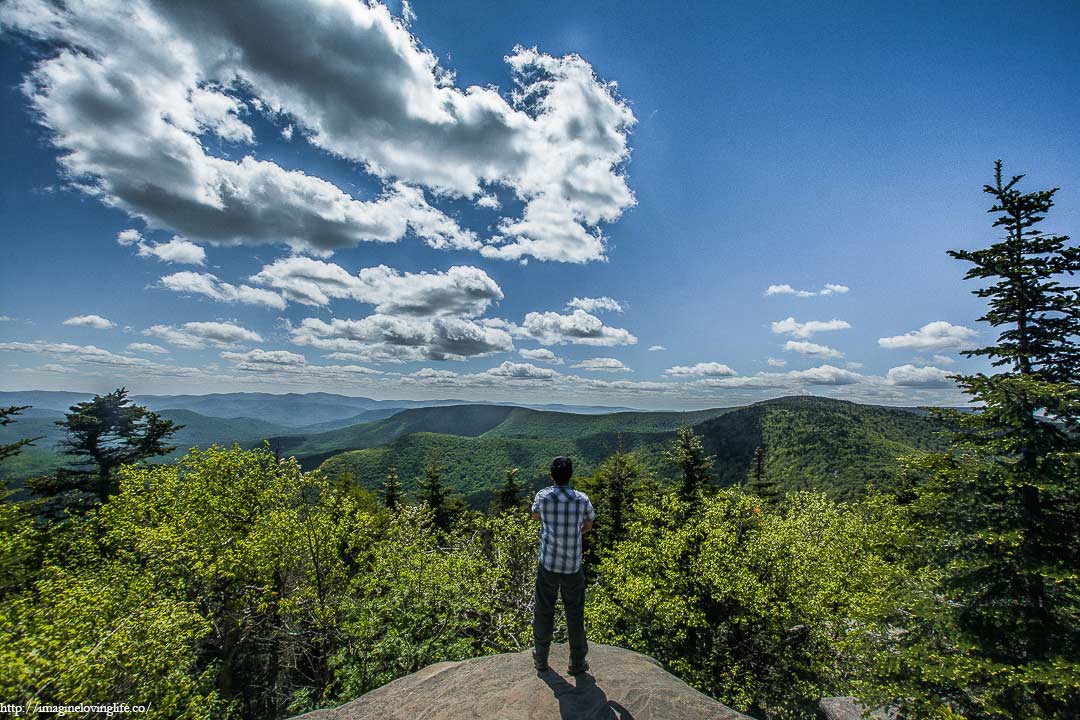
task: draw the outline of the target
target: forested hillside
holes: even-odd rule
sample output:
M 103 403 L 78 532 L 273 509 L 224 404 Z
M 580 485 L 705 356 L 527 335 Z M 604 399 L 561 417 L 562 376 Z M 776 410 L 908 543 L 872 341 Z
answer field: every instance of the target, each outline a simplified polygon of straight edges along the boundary
M 527 488 L 546 484 L 547 464 L 553 455 L 564 454 L 574 457 L 580 473 L 587 474 L 617 449 L 640 450 L 647 469 L 662 480 L 671 480 L 675 471 L 661 460 L 663 446 L 672 440 L 676 426 L 691 423 L 715 459 L 713 470 L 715 485 L 727 486 L 745 481 L 756 448 L 764 448 L 767 474 L 780 490 L 818 489 L 838 498 L 854 498 L 871 485 L 882 488 L 892 487 L 900 455 L 943 448 L 942 424 L 924 413 L 815 397 L 787 397 L 743 407 L 684 413 L 621 413 L 596 417 L 513 409 L 501 416 L 478 409 L 483 406 L 462 406 L 462 422 L 453 422 L 453 408 L 427 409 L 403 412 L 386 421 L 341 430 L 278 446 L 284 454 L 296 454 L 303 467 L 314 467 L 328 445 L 355 442 L 360 449 L 332 455 L 321 463 L 321 469 L 332 477 L 348 476 L 370 490 L 378 487 L 391 467 L 397 469 L 407 493 L 414 490 L 425 466 L 434 460 L 444 467 L 447 485 L 474 504 L 486 503 L 507 467 L 517 467 Z M 440 433 L 427 427 L 445 428 Z

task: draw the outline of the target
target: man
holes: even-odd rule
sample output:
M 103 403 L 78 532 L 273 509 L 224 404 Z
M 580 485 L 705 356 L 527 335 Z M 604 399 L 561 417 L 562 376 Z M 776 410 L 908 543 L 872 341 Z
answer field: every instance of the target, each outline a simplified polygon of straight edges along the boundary
M 588 648 L 584 625 L 585 580 L 582 568 L 582 534 L 592 529 L 595 511 L 587 495 L 574 489 L 570 483 L 573 473 L 572 460 L 562 455 L 553 460 L 550 467 L 550 475 L 555 484 L 541 490 L 536 494 L 531 510 L 533 518 L 541 521 L 539 560 L 536 579 L 534 605 L 534 665 L 540 673 L 547 670 L 557 596 L 561 594 L 566 613 L 570 650 L 569 674 L 585 673 L 589 668 L 586 658 Z

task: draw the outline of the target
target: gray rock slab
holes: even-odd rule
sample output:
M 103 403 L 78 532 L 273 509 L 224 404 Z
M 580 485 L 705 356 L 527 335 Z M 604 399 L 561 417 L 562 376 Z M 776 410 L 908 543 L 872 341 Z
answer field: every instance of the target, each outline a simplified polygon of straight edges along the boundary
M 574 676 L 567 674 L 568 650 L 566 645 L 554 644 L 550 655 L 551 670 L 539 674 L 533 667 L 530 651 L 435 664 L 385 685 L 339 707 L 315 711 L 301 716 L 302 720 L 722 720 L 751 720 L 697 691 L 663 669 L 657 661 L 641 654 L 613 646 L 591 644 L 588 658 L 591 668 L 588 673 Z

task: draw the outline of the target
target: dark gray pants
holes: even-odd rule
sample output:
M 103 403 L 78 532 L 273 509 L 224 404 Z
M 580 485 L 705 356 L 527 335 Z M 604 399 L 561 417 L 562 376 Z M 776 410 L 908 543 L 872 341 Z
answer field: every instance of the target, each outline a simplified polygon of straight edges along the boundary
M 580 666 L 585 660 L 588 650 L 584 622 L 585 588 L 585 578 L 582 570 L 570 574 L 551 572 L 538 564 L 535 589 L 533 626 L 535 654 L 537 658 L 546 661 L 552 640 L 554 619 L 557 597 L 561 594 L 566 614 L 571 666 Z

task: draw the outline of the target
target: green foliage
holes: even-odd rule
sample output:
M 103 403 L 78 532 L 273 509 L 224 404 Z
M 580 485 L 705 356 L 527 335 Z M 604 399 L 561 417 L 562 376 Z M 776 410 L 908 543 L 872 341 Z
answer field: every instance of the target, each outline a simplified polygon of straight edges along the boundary
M 474 526 L 447 536 L 437 530 L 428 508 L 407 507 L 393 517 L 382 541 L 375 545 L 369 571 L 355 578 L 344 610 L 343 641 L 333 660 L 344 698 L 350 698 L 435 662 L 462 659 L 488 653 L 521 650 L 531 643 L 532 580 L 536 563 L 535 528 L 525 515 L 504 514 L 481 520 Z
M 820 494 L 797 493 L 775 508 L 737 490 L 724 490 L 702 499 L 698 512 L 688 514 L 685 501 L 666 495 L 659 504 L 642 505 L 626 536 L 602 559 L 586 610 L 594 639 L 621 645 L 655 656 L 681 678 L 735 708 L 759 712 L 770 718 L 812 717 L 818 697 L 846 693 L 853 675 L 864 672 L 902 572 L 888 557 L 902 535 L 900 518 L 884 499 L 871 499 L 858 506 L 839 505 Z
M 214 688 L 215 668 L 200 662 L 198 646 L 212 638 L 212 624 L 198 612 L 195 603 L 177 597 L 156 583 L 154 576 L 122 562 L 103 561 L 97 566 L 70 570 L 53 567 L 44 572 L 32 590 L 4 602 L 0 607 L 0 693 L 9 701 L 66 704 L 78 704 L 93 700 L 119 700 L 152 705 L 145 717 L 162 720 L 224 717 L 227 709 Z

